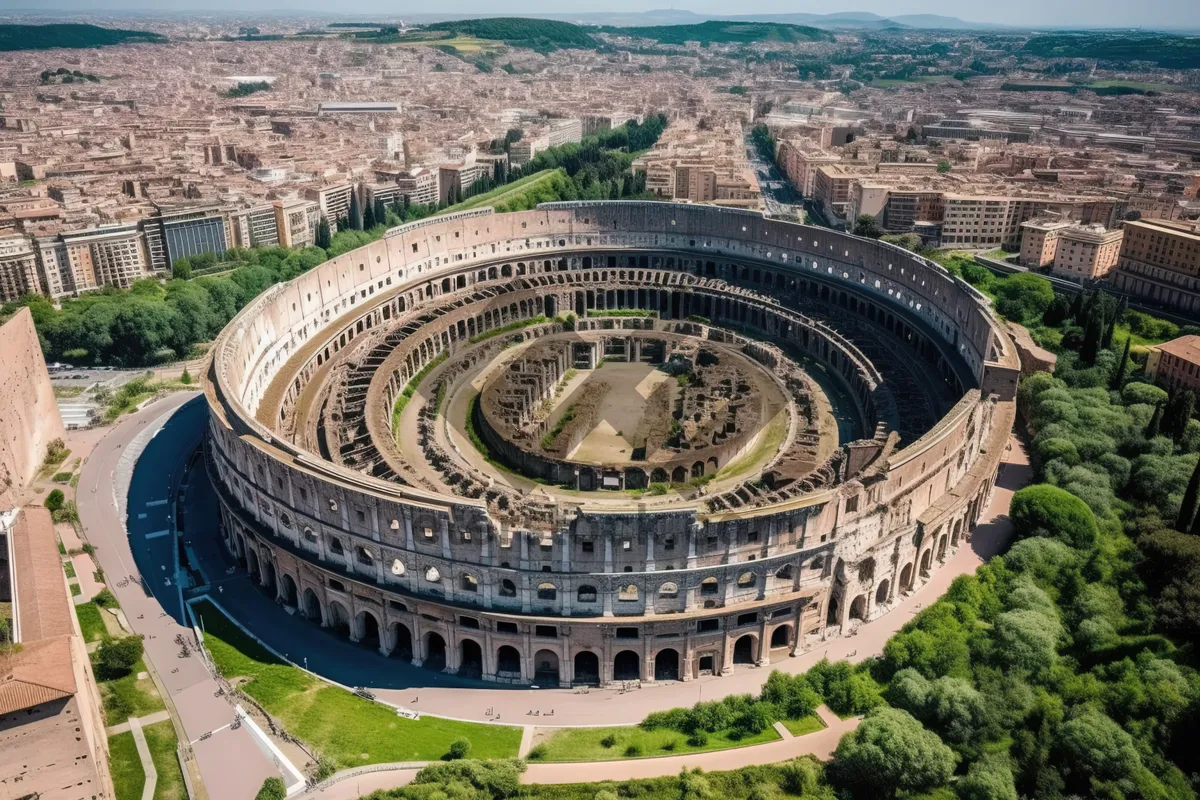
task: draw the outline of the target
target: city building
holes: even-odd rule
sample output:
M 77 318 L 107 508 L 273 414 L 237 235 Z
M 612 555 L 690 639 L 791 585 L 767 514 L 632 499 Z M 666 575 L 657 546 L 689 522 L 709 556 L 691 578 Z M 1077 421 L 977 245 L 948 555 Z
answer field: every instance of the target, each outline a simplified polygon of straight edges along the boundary
M 229 216 L 230 224 L 233 234 L 233 245 L 240 248 L 265 247 L 274 247 L 280 244 L 278 221 L 274 204 L 230 212 Z
M 27 237 L 22 235 L 0 237 L 0 302 L 15 300 L 26 294 L 46 293 L 40 277 L 35 253 Z
M 1117 263 L 1124 231 L 1120 229 L 1110 230 L 1101 225 L 1074 225 L 1060 232 L 1057 238 L 1057 246 L 1051 272 L 1055 276 L 1082 283 L 1104 278 Z
M 332 232 L 336 232 L 341 221 L 349 218 L 350 198 L 355 187 L 350 183 L 341 183 L 313 189 L 309 189 L 305 192 L 307 198 L 316 202 L 320 213 L 328 222 Z
M 549 123 L 549 131 L 547 135 L 549 146 L 554 147 L 570 143 L 577 143 L 581 141 L 583 134 L 582 120 L 575 118 L 573 119 L 552 119 Z
M 545 136 L 538 137 L 527 137 L 513 143 L 509 147 L 509 155 L 510 163 L 514 166 L 522 166 L 531 160 L 539 153 L 547 149 L 550 145 L 549 138 Z
M 1168 342 L 1147 347 L 1146 373 L 1152 377 L 1156 383 L 1170 391 L 1185 390 L 1200 391 L 1200 335 L 1185 335 Z
M 106 225 L 88 229 L 61 233 L 61 237 L 69 262 L 74 292 L 105 286 L 128 288 L 135 281 L 149 276 L 149 264 L 145 237 L 136 223 Z
M 321 215 L 317 203 L 299 198 L 291 200 L 278 200 L 272 203 L 276 219 L 276 226 L 280 247 L 305 247 L 315 244 Z
M 1057 218 L 1046 217 L 1022 222 L 1021 246 L 1019 260 L 1022 265 L 1034 269 L 1050 266 L 1055 260 L 1059 235 L 1072 226 L 1072 222 Z
M 1116 269 L 1109 276 L 1116 288 L 1172 310 L 1200 313 L 1200 223 L 1146 219 L 1124 223 L 1124 235 Z
M 400 193 L 407 198 L 412 205 L 430 205 L 438 203 L 440 198 L 439 185 L 439 172 L 424 168 L 416 168 L 400 176 L 397 181 Z

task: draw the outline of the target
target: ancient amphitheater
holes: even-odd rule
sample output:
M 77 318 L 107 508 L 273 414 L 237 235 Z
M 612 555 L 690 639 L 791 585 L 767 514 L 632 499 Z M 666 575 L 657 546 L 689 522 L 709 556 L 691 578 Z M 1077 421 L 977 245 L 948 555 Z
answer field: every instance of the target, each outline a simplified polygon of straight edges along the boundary
M 1018 355 L 975 291 L 936 265 L 885 243 L 712 207 L 648 203 L 551 203 L 533 211 L 498 215 L 483 209 L 406 225 L 259 297 L 229 325 L 213 348 L 208 459 L 221 502 L 225 544 L 269 592 L 317 623 L 418 666 L 491 681 L 561 686 L 629 680 L 685 680 L 776 660 L 888 611 L 966 541 L 988 499 L 1014 416 Z

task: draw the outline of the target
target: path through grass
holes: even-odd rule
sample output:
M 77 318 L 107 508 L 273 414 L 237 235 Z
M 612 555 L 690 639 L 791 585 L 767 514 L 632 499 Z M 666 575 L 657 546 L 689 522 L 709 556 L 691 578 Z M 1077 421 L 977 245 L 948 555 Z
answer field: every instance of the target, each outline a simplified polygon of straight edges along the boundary
M 688 735 L 674 730 L 662 729 L 647 731 L 637 726 L 563 729 L 555 732 L 536 744 L 541 757 L 533 760 L 547 762 L 606 761 L 623 759 L 682 755 L 754 745 L 779 740 L 782 736 L 770 726 L 760 734 L 738 739 L 729 731 L 708 734 L 706 743 L 698 746 L 688 745 Z
M 109 737 L 110 767 L 117 800 L 140 800 L 145 779 L 145 774 L 138 755 L 132 732 L 127 732 Z

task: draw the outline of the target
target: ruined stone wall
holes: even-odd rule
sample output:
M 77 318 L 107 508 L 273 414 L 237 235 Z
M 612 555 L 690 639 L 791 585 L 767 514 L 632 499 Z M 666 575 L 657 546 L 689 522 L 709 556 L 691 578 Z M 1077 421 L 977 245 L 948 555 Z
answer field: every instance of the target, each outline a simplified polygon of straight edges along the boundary
M 17 505 L 21 495 L 37 472 L 51 442 L 64 436 L 64 429 L 31 315 L 27 308 L 23 308 L 11 319 L 0 327 L 0 510 Z

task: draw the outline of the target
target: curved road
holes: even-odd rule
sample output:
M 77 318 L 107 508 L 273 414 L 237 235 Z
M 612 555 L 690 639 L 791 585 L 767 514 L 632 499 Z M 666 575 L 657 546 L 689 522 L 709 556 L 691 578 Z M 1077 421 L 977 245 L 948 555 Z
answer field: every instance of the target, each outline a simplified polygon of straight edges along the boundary
M 1031 472 L 1020 442 L 1013 437 L 986 519 L 939 571 L 889 613 L 862 626 L 854 636 L 836 639 L 767 668 L 740 668 L 734 675 L 652 685 L 625 693 L 618 689 L 538 690 L 468 681 L 413 667 L 354 644 L 281 609 L 241 571 L 227 572 L 230 562 L 219 544 L 215 495 L 203 469 L 194 469 L 185 495 L 186 534 L 214 596 L 245 626 L 286 657 L 346 686 L 373 686 L 380 699 L 433 715 L 501 724 L 568 727 L 638 723 L 647 713 L 741 692 L 757 692 L 772 668 L 800 673 L 822 658 L 859 660 L 881 652 L 885 641 L 925 605 L 937 599 L 957 576 L 967 573 L 1004 548 L 1011 533 L 1007 512 L 1012 493 L 1030 480 Z M 147 655 L 167 684 L 190 740 L 217 729 L 212 738 L 192 743 L 211 798 L 251 798 L 264 777 L 278 772 L 245 730 L 224 728 L 232 713 L 198 658 L 179 659 L 175 635 L 189 630 L 172 617 L 180 615 L 178 588 L 164 583 L 172 568 L 171 535 L 154 535 L 165 528 L 167 486 L 202 437 L 207 411 L 202 400 L 184 406 L 195 394 L 164 399 L 121 423 L 99 444 L 82 471 L 78 502 L 85 529 L 110 580 L 139 572 L 156 579 L 147 581 L 157 598 L 132 584 L 114 588 L 136 631 L 147 634 Z M 531 764 L 525 782 L 551 783 L 580 780 L 610 780 L 676 774 L 683 765 L 722 769 L 782 760 L 804 753 L 827 757 L 853 721 L 837 722 L 825 731 L 759 746 L 697 755 L 590 764 Z M 115 498 L 121 479 L 120 453 L 144 428 L 181 407 L 141 456 L 130 487 L 130 537 L 125 537 Z M 312 797 L 345 798 L 406 782 L 416 770 L 393 769 L 347 779 Z

